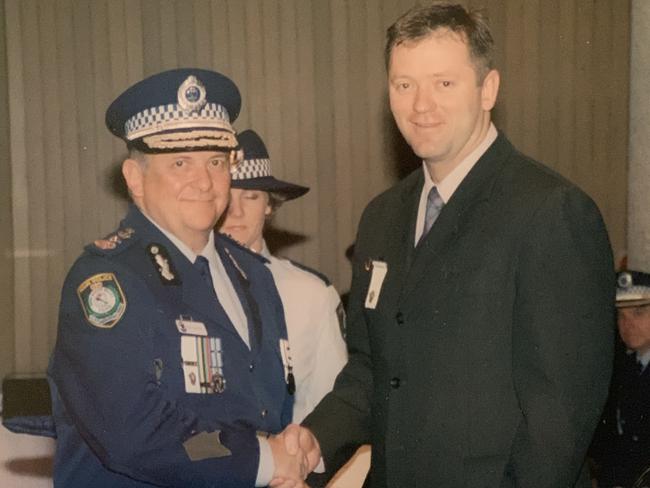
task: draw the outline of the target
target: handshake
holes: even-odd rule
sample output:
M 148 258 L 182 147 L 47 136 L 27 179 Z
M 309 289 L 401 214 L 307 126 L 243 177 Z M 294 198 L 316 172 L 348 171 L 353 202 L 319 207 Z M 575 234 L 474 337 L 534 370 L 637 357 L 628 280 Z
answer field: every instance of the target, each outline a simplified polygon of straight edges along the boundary
M 319 444 L 316 438 L 308 429 L 297 424 L 289 424 L 284 431 L 268 439 L 275 464 L 274 476 L 269 486 L 273 488 L 303 488 L 308 487 L 304 481 L 309 473 L 313 471 L 320 462 L 321 456 Z

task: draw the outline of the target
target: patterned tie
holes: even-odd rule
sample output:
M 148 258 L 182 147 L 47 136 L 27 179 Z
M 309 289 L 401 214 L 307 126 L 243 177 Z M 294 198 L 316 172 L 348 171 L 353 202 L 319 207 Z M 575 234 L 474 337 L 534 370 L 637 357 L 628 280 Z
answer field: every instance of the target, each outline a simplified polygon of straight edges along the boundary
M 439 215 L 444 203 L 438 192 L 437 188 L 435 186 L 430 189 L 427 199 L 427 202 L 425 216 L 423 231 L 420 240 L 421 241 L 428 233 Z
M 214 286 L 210 270 L 209 262 L 207 258 L 203 256 L 199 255 L 194 262 L 194 266 L 201 275 L 212 292 L 215 293 Z

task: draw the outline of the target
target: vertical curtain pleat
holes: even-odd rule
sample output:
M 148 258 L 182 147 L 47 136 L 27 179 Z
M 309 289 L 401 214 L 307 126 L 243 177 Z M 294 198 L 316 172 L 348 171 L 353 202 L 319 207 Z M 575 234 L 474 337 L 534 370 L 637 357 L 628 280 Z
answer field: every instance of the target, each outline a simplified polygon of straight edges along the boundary
M 343 293 L 349 285 L 350 265 L 344 253 L 354 239 L 360 213 L 371 198 L 395 182 L 407 164 L 417 164 L 396 131 L 387 106 L 383 54 L 385 29 L 417 0 L 4 0 L 10 138 L 11 196 L 11 235 L 13 278 L 4 284 L 3 295 L 12 297 L 13 313 L 11 344 L 0 348 L 14 355 L 13 370 L 24 372 L 44 370 L 54 340 L 59 295 L 64 273 L 86 244 L 113 231 L 126 207 L 119 166 L 125 155 L 125 145 L 109 134 L 104 125 L 104 110 L 117 94 L 136 81 L 164 69 L 192 66 L 217 70 L 233 78 L 242 92 L 242 113 L 234 125 L 239 129 L 254 128 L 267 143 L 276 177 L 310 186 L 309 194 L 280 208 L 273 225 L 284 244 L 281 253 L 325 272 Z M 629 0 L 467 0 L 462 3 L 486 8 L 497 44 L 496 62 L 502 76 L 501 92 L 494 116 L 498 126 L 523 151 L 553 167 L 588 191 L 603 209 L 617 255 L 624 251 L 629 63 Z

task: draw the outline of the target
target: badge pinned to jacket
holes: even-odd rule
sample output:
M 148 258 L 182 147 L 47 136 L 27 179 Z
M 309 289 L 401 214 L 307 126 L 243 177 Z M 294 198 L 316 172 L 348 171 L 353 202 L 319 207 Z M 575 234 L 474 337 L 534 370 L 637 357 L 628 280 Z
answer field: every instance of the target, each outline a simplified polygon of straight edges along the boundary
M 222 393 L 226 390 L 226 381 L 223 368 L 223 355 L 221 339 L 217 337 L 212 337 L 189 335 L 181 335 L 181 348 L 182 366 L 185 383 L 185 392 L 190 393 L 207 394 Z
M 159 274 L 161 281 L 164 285 L 180 285 L 181 282 L 169 256 L 169 254 L 165 247 L 159 244 L 153 243 L 147 247 L 147 250 L 152 262 Z
M 387 263 L 384 261 L 373 260 L 366 266 L 366 270 L 371 271 L 371 276 L 365 303 L 365 307 L 368 309 L 375 309 L 378 303 L 381 290 L 387 271 Z

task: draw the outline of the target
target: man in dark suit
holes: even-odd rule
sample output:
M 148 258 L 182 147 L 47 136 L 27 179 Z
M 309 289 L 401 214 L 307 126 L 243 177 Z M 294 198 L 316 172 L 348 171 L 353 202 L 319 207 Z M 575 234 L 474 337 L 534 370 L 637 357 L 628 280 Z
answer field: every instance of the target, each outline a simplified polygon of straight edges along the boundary
M 620 340 L 618 345 L 610 394 L 601 422 L 598 427 L 589 453 L 595 461 L 595 472 L 599 488 L 624 487 L 632 487 L 637 479 L 650 469 L 650 370 L 647 366 L 650 361 L 650 274 L 637 271 L 623 271 L 618 274 L 616 304 L 618 311 L 618 328 Z M 647 486 L 648 473 L 645 473 L 646 484 L 638 486 Z
M 284 439 L 292 450 L 298 442 L 308 451 L 311 468 L 322 458 L 327 470 L 336 469 L 354 447 L 366 442 L 372 443 L 371 487 L 549 487 L 590 486 L 584 458 L 606 398 L 611 366 L 613 327 L 613 267 L 608 237 L 597 207 L 589 197 L 561 176 L 518 152 L 492 124 L 489 116 L 498 95 L 499 75 L 492 65 L 493 40 L 484 19 L 459 5 L 437 4 L 410 10 L 388 30 L 386 53 L 390 106 L 399 129 L 416 154 L 422 158 L 424 166 L 372 201 L 364 212 L 358 231 L 349 308 L 348 344 L 350 357 L 334 388 L 303 423 L 306 428 L 290 426 Z

